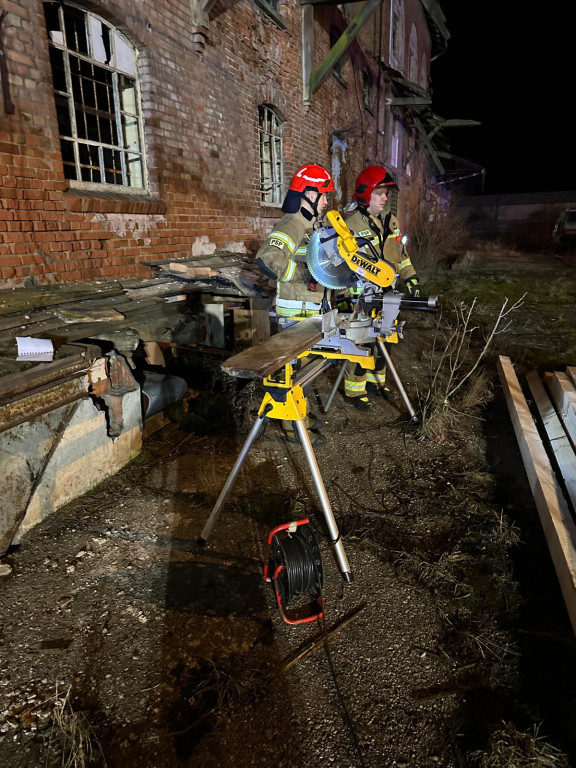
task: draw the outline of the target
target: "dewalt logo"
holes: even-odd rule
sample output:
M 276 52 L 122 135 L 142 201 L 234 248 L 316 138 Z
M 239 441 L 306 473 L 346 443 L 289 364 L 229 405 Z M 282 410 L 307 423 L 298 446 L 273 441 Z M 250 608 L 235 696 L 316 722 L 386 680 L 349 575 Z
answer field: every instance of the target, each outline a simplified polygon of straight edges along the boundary
M 363 258 L 359 258 L 356 254 L 352 256 L 351 261 L 363 270 L 367 271 L 376 276 L 380 273 L 381 270 L 373 264 Z

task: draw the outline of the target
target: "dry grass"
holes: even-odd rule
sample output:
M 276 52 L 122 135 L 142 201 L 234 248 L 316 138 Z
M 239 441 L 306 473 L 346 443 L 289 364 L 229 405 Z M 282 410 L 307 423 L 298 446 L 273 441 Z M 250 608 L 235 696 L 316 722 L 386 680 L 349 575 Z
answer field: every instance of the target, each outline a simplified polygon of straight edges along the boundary
M 71 687 L 62 695 L 56 691 L 52 701 L 51 724 L 47 732 L 50 752 L 58 754 L 60 768 L 89 768 L 89 766 L 98 766 L 102 768 L 106 766 L 106 761 L 100 744 L 95 735 L 93 727 L 88 718 L 86 712 L 74 710 L 71 700 Z
M 475 298 L 469 306 L 462 302 L 446 309 L 439 321 L 437 335 L 430 354 L 430 382 L 428 391 L 420 398 L 421 419 L 420 434 L 442 441 L 452 433 L 464 434 L 471 418 L 478 418 L 479 410 L 492 398 L 491 376 L 483 366 L 483 362 L 498 336 L 506 332 L 510 324 L 509 315 L 522 305 L 522 298 L 511 304 L 507 298 L 496 313 L 489 315 L 488 323 L 485 316 L 480 317 Z
M 503 723 L 501 727 L 492 734 L 486 750 L 476 751 L 468 755 L 470 765 L 479 768 L 569 768 L 568 757 L 555 747 L 545 741 L 543 737 L 539 736 L 539 728 L 535 725 L 533 734 L 519 731 L 513 723 Z
M 416 186 L 403 192 L 403 205 L 409 212 L 407 232 L 410 238 L 408 249 L 417 271 L 421 275 L 426 275 L 438 264 L 444 261 L 449 257 L 461 253 L 466 236 L 466 231 L 461 214 L 453 201 L 449 203 L 424 191 L 422 187 Z

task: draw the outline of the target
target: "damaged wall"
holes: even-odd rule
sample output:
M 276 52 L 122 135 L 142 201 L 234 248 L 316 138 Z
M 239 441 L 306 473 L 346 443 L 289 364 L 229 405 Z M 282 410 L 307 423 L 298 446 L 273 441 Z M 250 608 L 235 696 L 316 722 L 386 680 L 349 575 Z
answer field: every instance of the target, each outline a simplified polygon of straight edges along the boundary
M 17 544 L 24 533 L 58 508 L 87 491 L 117 471 L 140 452 L 143 432 L 141 394 L 140 388 L 122 357 L 111 353 L 109 357 L 95 360 L 86 375 L 78 379 L 84 391 L 78 399 L 34 416 L 0 432 L 0 556 L 12 544 Z
M 302 104 L 302 8 L 300 3 L 279 2 L 280 25 L 253 0 L 209 3 L 210 13 L 202 15 L 200 27 L 193 11 L 201 6 L 198 0 L 174 0 L 158 3 L 153 0 L 89 0 L 83 7 L 107 20 L 135 46 L 148 180 L 145 190 L 107 184 L 88 184 L 67 179 L 61 146 L 49 44 L 42 0 L 12 0 L 2 26 L 7 72 L 6 85 L 15 108 L 12 114 L 0 103 L 0 287 L 127 277 L 148 277 L 150 272 L 140 261 L 195 256 L 221 250 L 254 252 L 280 213 L 279 207 L 260 204 L 258 105 L 272 105 L 282 118 L 285 186 L 294 169 L 304 162 L 318 162 L 332 168 L 331 148 L 334 134 L 348 150 L 339 159 L 339 189 L 350 195 L 354 177 L 366 163 L 389 161 L 392 113 L 382 99 L 387 87 L 380 69 L 380 57 L 387 57 L 390 35 L 390 0 L 382 4 L 343 58 L 339 81 L 330 74 L 316 91 L 310 106 Z M 430 40 L 420 0 L 406 0 L 401 6 L 404 16 L 402 45 L 398 47 L 407 68 L 410 34 L 417 30 L 420 64 L 430 62 Z M 315 8 L 313 66 L 319 66 L 329 49 L 331 27 L 343 31 L 349 21 L 342 15 L 344 6 L 330 5 Z M 370 71 L 373 85 L 366 101 L 363 96 L 363 71 Z M 403 174 L 400 157 L 396 171 Z

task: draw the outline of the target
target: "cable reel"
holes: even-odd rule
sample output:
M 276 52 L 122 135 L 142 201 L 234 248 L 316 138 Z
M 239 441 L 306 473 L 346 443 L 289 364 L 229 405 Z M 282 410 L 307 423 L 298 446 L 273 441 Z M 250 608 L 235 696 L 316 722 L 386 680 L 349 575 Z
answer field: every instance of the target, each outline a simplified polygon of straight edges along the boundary
M 323 580 L 323 571 L 320 550 L 308 518 L 276 526 L 269 534 L 268 543 L 271 549 L 269 562 L 264 566 L 264 580 L 272 584 L 275 593 L 277 604 L 283 619 L 287 624 L 294 625 L 315 621 L 323 616 L 322 590 Z M 299 605 L 287 613 L 286 607 L 305 594 L 311 599 L 304 612 L 301 599 Z

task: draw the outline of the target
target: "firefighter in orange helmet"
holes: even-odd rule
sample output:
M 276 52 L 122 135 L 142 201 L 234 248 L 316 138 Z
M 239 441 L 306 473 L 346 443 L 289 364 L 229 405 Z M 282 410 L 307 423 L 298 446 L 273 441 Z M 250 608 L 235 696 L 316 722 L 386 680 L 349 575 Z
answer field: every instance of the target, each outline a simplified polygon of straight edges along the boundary
M 314 229 L 321 224 L 321 220 L 328 208 L 327 193 L 334 191 L 333 181 L 328 171 L 322 166 L 314 164 L 305 164 L 294 173 L 282 206 L 283 215 L 256 254 L 256 265 L 265 274 L 277 282 L 276 313 L 279 318 L 299 320 L 321 313 L 323 293 L 316 289 L 316 284 L 307 267 L 306 258 L 307 243 Z M 309 426 L 311 442 L 316 448 L 324 443 L 325 439 L 312 422 Z M 283 423 L 289 442 L 299 442 L 290 423 Z
M 420 296 L 419 280 L 405 246 L 406 239 L 401 236 L 396 217 L 392 214 L 388 198 L 390 190 L 397 188 L 397 184 L 387 170 L 381 166 L 372 165 L 365 168 L 357 177 L 353 197 L 353 204 L 345 215 L 346 224 L 359 237 L 369 239 L 380 256 L 393 264 L 409 295 L 416 298 Z M 350 404 L 361 410 L 369 410 L 374 406 L 368 397 L 368 392 L 373 391 L 388 399 L 394 399 L 397 395 L 386 384 L 386 369 L 382 358 L 377 358 L 376 370 L 367 372 L 359 366 L 348 364 L 345 375 L 345 394 Z

